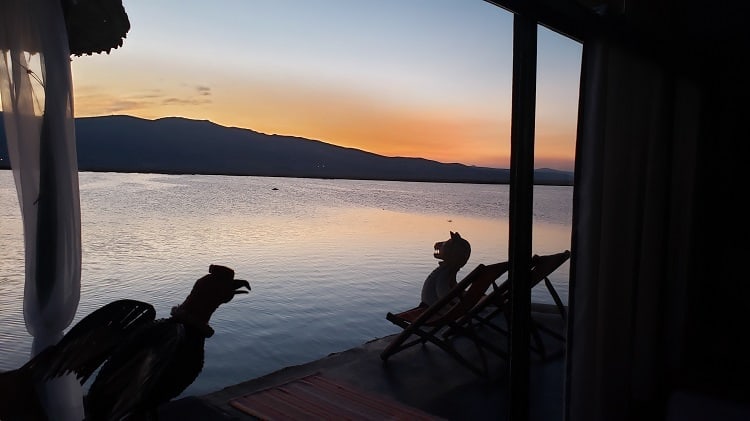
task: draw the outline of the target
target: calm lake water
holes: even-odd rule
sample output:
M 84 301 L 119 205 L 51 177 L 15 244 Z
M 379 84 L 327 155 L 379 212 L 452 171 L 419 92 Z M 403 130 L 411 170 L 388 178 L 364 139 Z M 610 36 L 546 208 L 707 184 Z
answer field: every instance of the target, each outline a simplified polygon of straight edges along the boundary
M 447 239 L 450 231 L 457 231 L 472 244 L 472 256 L 458 276 L 466 275 L 474 266 L 507 260 L 509 188 L 505 185 L 489 185 L 151 174 L 80 173 L 83 255 L 81 300 L 75 322 L 93 310 L 116 299 L 131 298 L 153 303 L 159 317 L 167 317 L 171 307 L 183 301 L 194 283 L 214 263 L 233 267 L 237 277 L 250 280 L 252 291 L 219 308 L 211 320 L 216 334 L 206 342 L 206 364 L 200 376 L 183 394 L 205 394 L 288 366 L 305 363 L 400 331 L 385 319 L 386 312 L 406 309 L 418 303 L 422 282 L 438 263 L 432 256 L 434 242 Z M 11 171 L 0 171 L 0 370 L 16 369 L 28 359 L 32 340 L 25 329 L 22 306 L 24 275 L 22 222 Z M 572 187 L 535 187 L 533 251 L 541 255 L 570 249 L 572 205 Z M 568 263 L 550 277 L 563 300 L 567 302 Z M 532 292 L 533 302 L 553 302 L 542 285 Z

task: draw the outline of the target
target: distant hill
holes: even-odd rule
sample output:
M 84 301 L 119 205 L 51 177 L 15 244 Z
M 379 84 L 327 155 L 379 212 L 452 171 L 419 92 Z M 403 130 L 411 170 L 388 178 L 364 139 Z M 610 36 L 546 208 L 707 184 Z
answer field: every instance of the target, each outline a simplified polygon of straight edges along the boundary
M 207 121 L 172 117 L 150 120 L 127 116 L 76 118 L 76 131 L 79 171 L 99 171 L 156 173 L 250 175 L 265 176 L 447 182 L 494 183 L 505 184 L 509 183 L 509 170 L 440 162 L 419 158 L 390 157 L 298 137 L 265 134 L 246 129 L 226 127 Z M 535 182 L 539 184 L 572 185 L 573 173 L 541 168 L 535 174 Z M 9 163 L 3 121 L 0 117 L 0 168 L 8 168 Z

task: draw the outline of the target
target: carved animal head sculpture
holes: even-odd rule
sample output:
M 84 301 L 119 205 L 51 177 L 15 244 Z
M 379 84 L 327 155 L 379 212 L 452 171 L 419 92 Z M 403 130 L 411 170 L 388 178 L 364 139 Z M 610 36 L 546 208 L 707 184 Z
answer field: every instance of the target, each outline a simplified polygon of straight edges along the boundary
M 434 248 L 434 257 L 445 262 L 447 264 L 459 268 L 463 267 L 468 260 L 471 253 L 471 248 L 469 242 L 461 237 L 459 233 L 451 231 L 449 240 L 435 243 Z
M 224 266 L 210 264 L 209 273 L 196 281 L 191 292 L 182 304 L 172 309 L 172 316 L 182 321 L 207 328 L 210 319 L 215 310 L 222 304 L 228 303 L 235 295 L 248 293 L 251 288 L 247 280 L 234 279 L 234 271 Z M 212 329 L 208 329 L 209 336 L 213 334 Z

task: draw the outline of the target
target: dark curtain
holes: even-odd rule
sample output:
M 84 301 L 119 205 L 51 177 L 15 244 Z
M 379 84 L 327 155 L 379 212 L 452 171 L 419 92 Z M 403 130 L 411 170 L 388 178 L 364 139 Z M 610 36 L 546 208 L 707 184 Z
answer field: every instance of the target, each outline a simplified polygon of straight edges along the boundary
M 700 108 L 700 92 L 691 76 L 676 71 L 672 62 L 657 56 L 636 53 L 605 39 L 592 39 L 584 43 L 575 180 L 571 289 L 566 376 L 566 420 L 606 420 L 659 419 L 670 390 L 681 369 L 686 328 L 688 269 L 694 250 L 692 238 L 696 151 Z

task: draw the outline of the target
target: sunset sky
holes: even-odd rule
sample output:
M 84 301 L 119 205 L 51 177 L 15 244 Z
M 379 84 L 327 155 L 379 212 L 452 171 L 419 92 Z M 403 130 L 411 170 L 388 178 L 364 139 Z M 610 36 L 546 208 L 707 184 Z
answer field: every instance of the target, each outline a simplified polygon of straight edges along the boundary
M 439 161 L 509 168 L 512 49 L 512 14 L 481 0 L 218 0 L 214 1 L 122 0 L 132 26 L 123 46 L 108 54 L 72 58 L 76 117 L 123 114 L 151 119 L 172 116 L 209 120 L 222 125 L 246 128 L 270 134 L 295 135 L 390 156 L 422 157 Z M 536 166 L 572 170 L 573 164 L 581 45 L 541 27 L 539 33 Z

